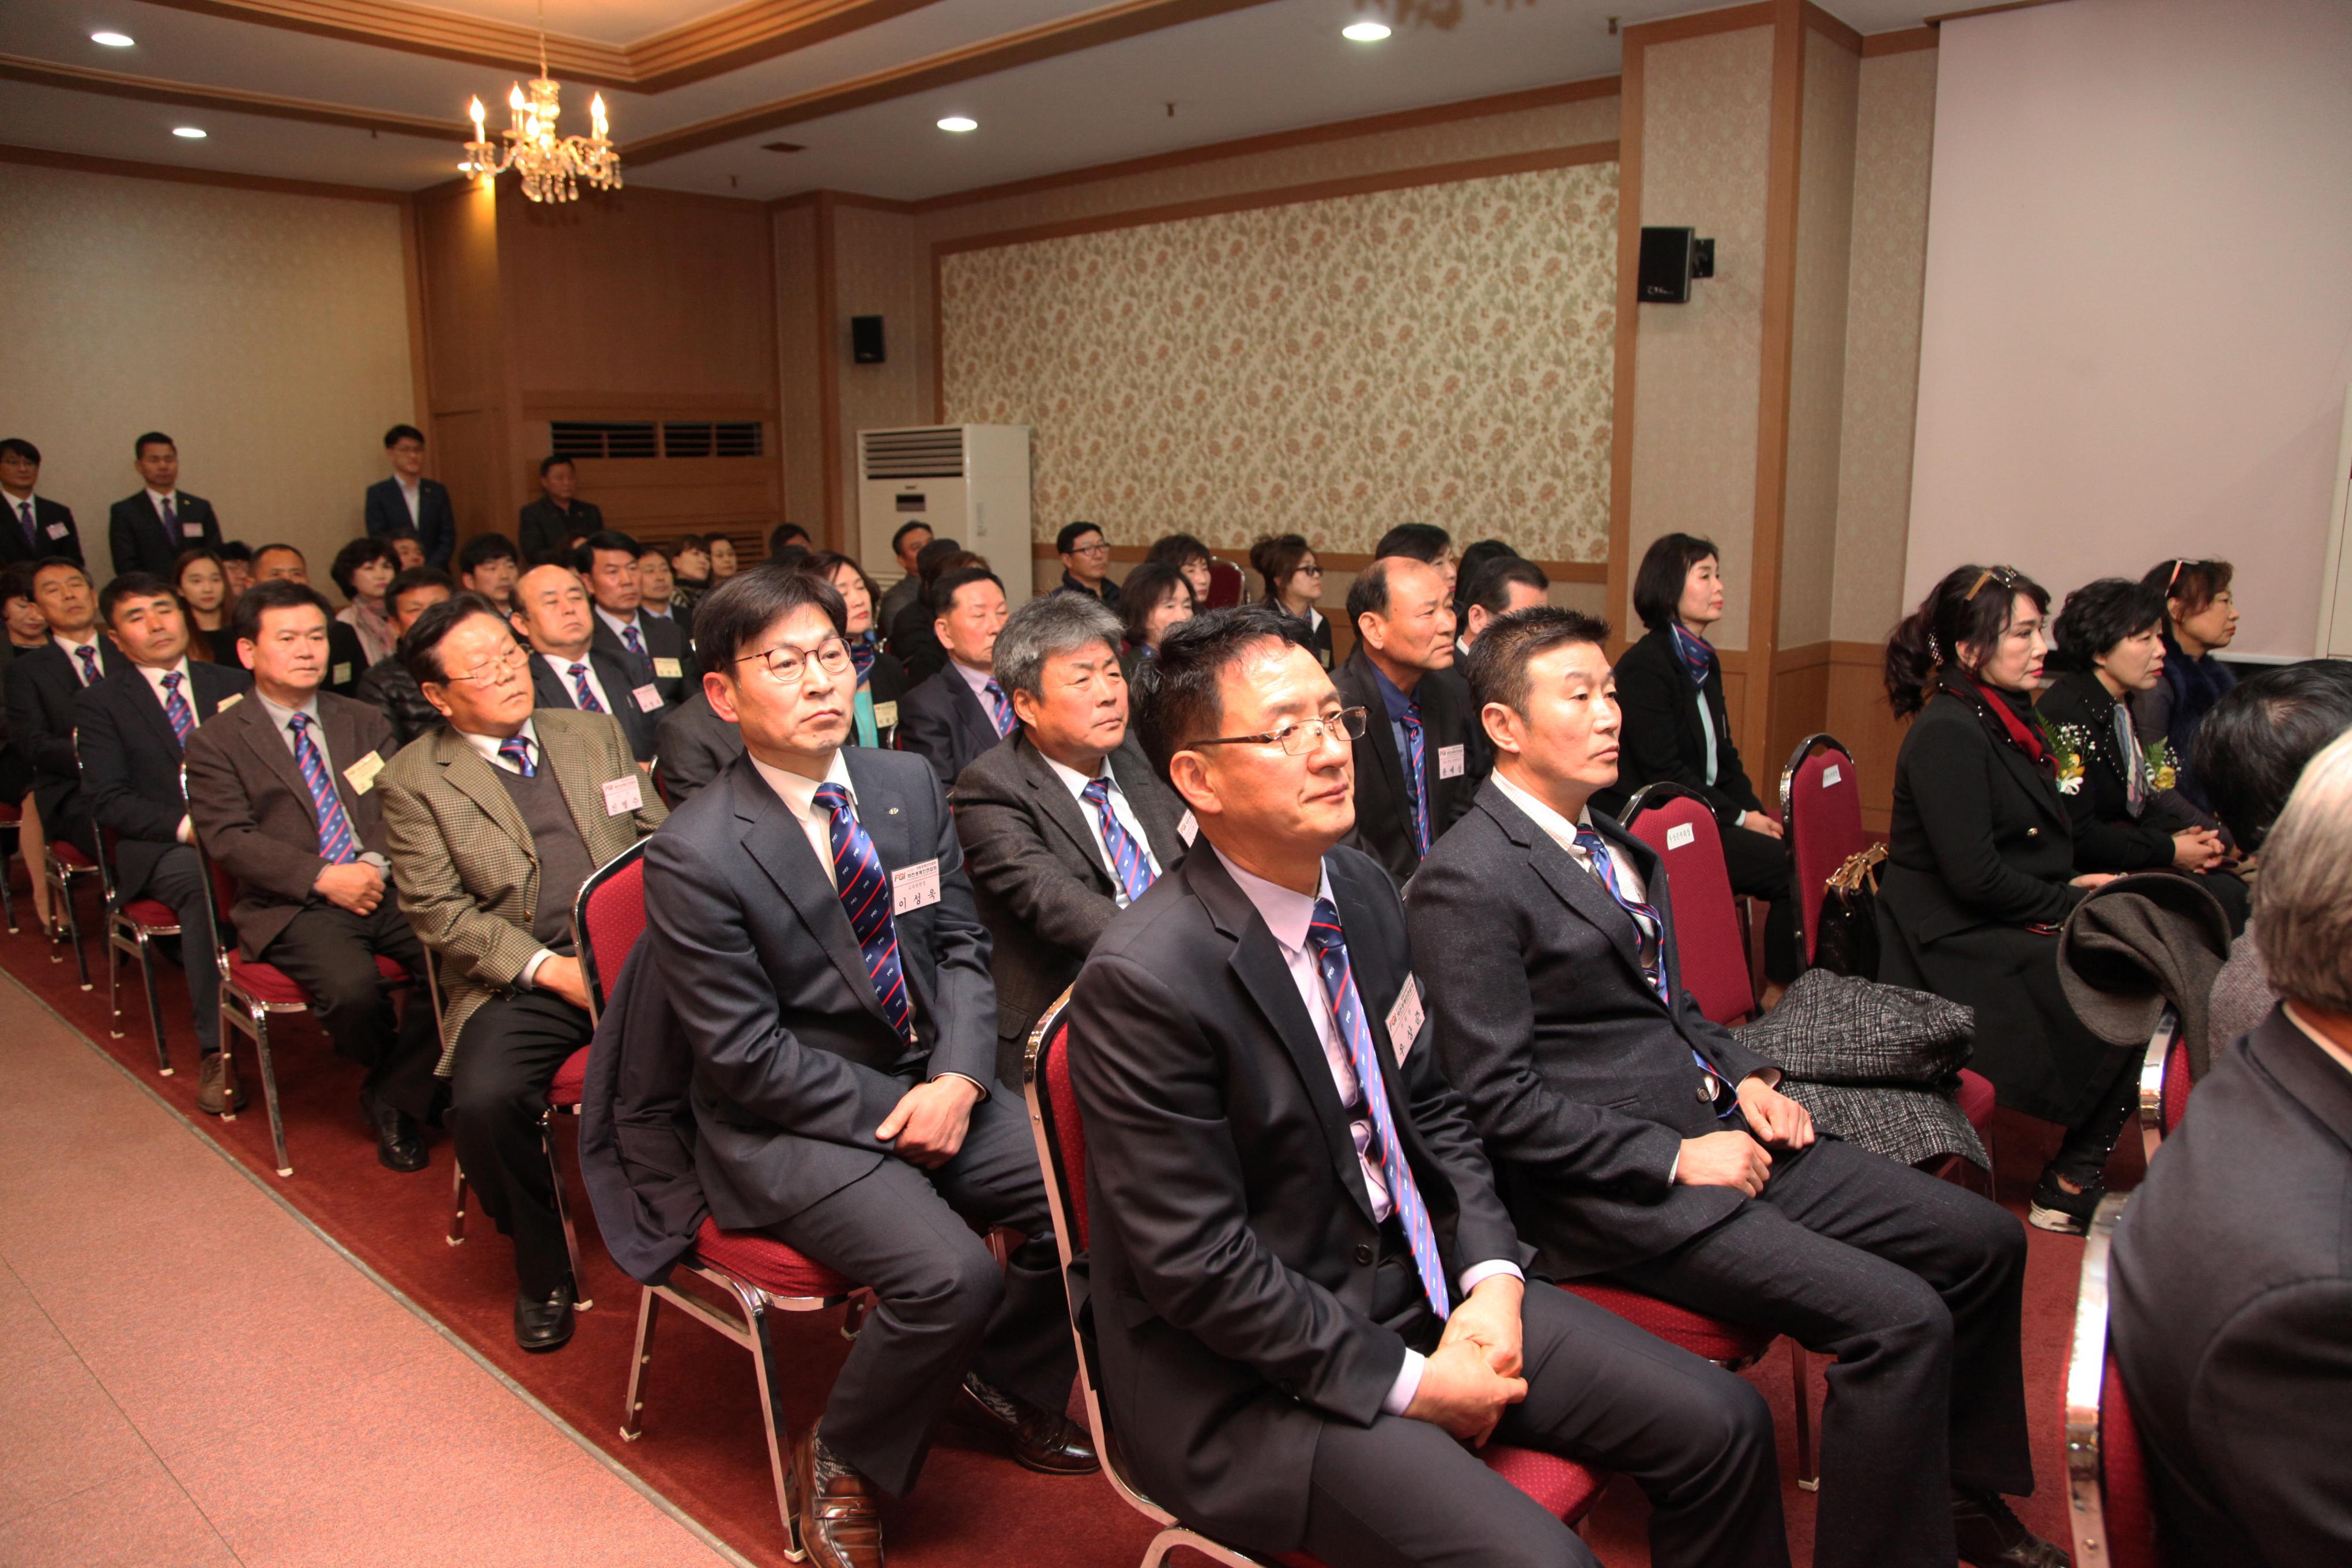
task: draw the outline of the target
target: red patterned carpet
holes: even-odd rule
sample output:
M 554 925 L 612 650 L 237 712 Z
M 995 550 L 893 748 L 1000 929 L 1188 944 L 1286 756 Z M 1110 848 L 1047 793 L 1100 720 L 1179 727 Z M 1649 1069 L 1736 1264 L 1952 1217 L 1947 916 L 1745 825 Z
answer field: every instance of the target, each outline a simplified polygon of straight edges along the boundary
M 165 1028 L 180 1072 L 158 1076 L 144 1001 L 134 970 L 124 973 L 124 1038 L 110 1038 L 102 942 L 86 927 L 94 989 L 80 990 L 69 954 L 54 963 L 19 894 L 20 933 L 0 937 L 0 964 L 131 1069 L 335 1238 L 640 1478 L 756 1563 L 783 1563 L 749 1357 L 730 1343 L 673 1312 L 665 1317 L 647 1381 L 643 1439 L 628 1444 L 618 1436 L 639 1289 L 605 1258 L 572 1170 L 588 1290 L 594 1303 L 562 1352 L 530 1357 L 514 1348 L 509 1321 L 513 1279 L 507 1243 L 477 1214 L 465 1246 L 445 1245 L 451 1168 L 446 1143 L 436 1143 L 428 1171 L 404 1176 L 381 1168 L 356 1110 L 357 1070 L 334 1057 L 307 1017 L 278 1019 L 272 1039 L 294 1175 L 277 1177 L 250 1048 L 239 1046 L 239 1071 L 253 1098 L 238 1119 L 225 1122 L 194 1110 L 194 1055 L 184 983 L 169 962 L 159 966 Z M 1137 1563 L 1152 1531 L 1098 1479 L 1053 1479 L 1032 1475 L 950 1433 L 933 1454 L 918 1492 L 886 1514 L 893 1561 L 915 1568 L 1017 1563 L 1040 1568 L 1115 1568 Z M 2080 1253 L 2079 1243 L 2033 1231 L 2026 1302 L 2026 1373 L 2040 1489 L 2020 1510 L 2042 1535 L 2066 1540 L 2059 1386 Z M 836 1311 L 788 1320 L 782 1333 L 782 1397 L 796 1428 L 814 1416 L 845 1350 Z M 1748 1374 L 1772 1403 L 1780 1426 L 1793 1562 L 1810 1562 L 1814 1500 L 1797 1489 L 1789 1365 L 1783 1350 Z M 1615 1484 L 1587 1524 L 1585 1537 L 1611 1568 L 1647 1564 L 1639 1491 Z M 2003 1197 L 2017 1213 L 2055 1131 L 2005 1116 L 2000 1130 Z M 2126 1148 L 2113 1176 L 2119 1185 L 2137 1179 L 2137 1154 Z M 572 1125 L 559 1119 L 558 1140 L 568 1167 L 573 1155 Z M 1817 1413 L 1822 1392 L 1818 1360 L 1808 1394 Z

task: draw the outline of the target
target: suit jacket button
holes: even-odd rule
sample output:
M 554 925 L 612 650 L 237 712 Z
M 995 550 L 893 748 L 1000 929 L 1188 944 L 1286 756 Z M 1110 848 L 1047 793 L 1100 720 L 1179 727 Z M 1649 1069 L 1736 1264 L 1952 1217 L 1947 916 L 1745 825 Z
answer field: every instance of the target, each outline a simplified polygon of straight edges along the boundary
M 1355 1260 L 1360 1265 L 1369 1265 L 1374 1262 L 1375 1255 L 1373 1247 L 1368 1243 L 1360 1243 L 1355 1250 Z

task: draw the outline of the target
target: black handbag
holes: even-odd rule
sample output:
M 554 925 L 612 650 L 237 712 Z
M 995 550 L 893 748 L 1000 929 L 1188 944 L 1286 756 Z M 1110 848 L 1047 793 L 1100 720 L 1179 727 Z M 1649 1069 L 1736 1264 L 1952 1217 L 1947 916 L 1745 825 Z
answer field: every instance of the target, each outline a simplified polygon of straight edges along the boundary
M 1879 971 L 1880 945 L 1876 917 L 1878 865 L 1886 858 L 1887 848 L 1881 843 L 1852 855 L 1826 880 L 1817 919 L 1819 926 L 1813 963 L 1835 973 L 1875 981 Z

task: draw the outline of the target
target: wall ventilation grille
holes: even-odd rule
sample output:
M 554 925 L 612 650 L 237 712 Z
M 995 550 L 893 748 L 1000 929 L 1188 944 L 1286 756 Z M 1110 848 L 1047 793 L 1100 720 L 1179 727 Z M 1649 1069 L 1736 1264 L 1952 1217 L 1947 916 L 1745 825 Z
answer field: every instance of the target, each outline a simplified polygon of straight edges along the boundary
M 557 421 L 551 424 L 552 454 L 568 458 L 758 458 L 763 455 L 763 425 L 759 422 L 597 422 Z

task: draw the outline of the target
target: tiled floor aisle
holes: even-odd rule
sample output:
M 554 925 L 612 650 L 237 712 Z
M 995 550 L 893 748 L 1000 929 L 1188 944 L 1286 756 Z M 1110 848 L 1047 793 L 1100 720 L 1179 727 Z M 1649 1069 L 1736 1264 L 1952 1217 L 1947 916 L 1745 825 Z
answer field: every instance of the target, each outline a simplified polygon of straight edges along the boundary
M 578 1445 L 296 1219 L 8 977 L 0 982 L 0 1568 L 371 1565 L 662 1564 L 664 1568 L 713 1568 L 729 1562 Z

